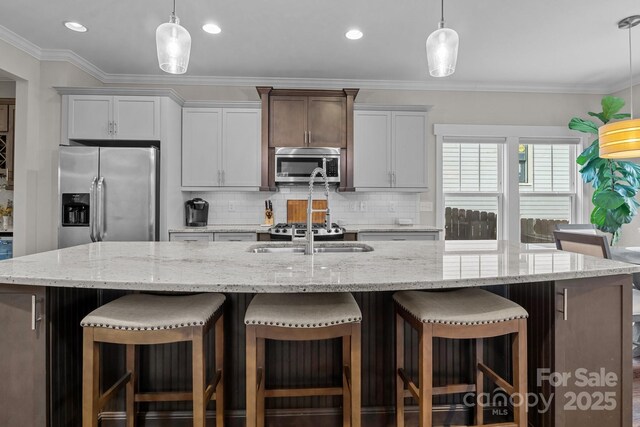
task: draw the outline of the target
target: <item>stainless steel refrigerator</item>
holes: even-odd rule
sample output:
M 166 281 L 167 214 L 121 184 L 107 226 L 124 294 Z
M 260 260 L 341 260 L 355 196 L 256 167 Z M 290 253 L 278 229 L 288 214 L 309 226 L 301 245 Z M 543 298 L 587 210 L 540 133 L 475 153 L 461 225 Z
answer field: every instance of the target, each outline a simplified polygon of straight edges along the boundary
M 113 147 L 61 146 L 59 158 L 59 205 L 58 238 L 59 248 L 68 247 L 98 241 L 158 241 L 159 151 L 156 147 Z

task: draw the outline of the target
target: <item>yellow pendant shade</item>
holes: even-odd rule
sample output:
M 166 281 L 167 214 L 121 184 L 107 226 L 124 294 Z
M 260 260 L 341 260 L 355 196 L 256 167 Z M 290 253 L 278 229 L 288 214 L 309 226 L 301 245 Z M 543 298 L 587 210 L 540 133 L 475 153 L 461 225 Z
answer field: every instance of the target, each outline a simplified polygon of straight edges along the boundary
M 640 119 L 630 119 L 611 123 L 604 125 L 599 128 L 599 156 L 602 158 L 612 159 L 635 158 L 640 158 Z

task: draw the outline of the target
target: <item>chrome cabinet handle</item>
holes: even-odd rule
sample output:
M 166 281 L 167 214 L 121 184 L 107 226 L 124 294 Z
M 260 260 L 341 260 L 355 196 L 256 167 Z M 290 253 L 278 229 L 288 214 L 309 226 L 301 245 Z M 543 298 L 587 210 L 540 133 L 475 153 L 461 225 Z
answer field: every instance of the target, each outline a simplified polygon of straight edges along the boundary
M 97 187 L 97 191 L 99 202 L 99 206 L 97 226 L 98 229 L 97 236 L 98 241 L 103 241 L 105 229 L 104 224 L 104 211 L 105 207 L 104 203 L 105 199 L 105 193 L 104 186 L 105 182 L 104 177 L 100 177 L 98 181 Z
M 307 131 L 304 131 L 304 145 L 306 146 L 308 144 L 307 139 Z
M 112 133 L 112 122 L 110 121 L 108 122 L 107 131 L 108 135 L 111 135 Z
M 223 169 L 221 174 L 222 178 L 221 185 L 224 185 L 225 181 L 225 172 Z
M 37 322 L 38 322 L 42 321 L 42 317 L 40 316 L 36 313 L 37 309 L 37 299 L 36 295 L 31 295 L 31 329 L 32 331 L 36 331 L 37 326 Z
M 566 288 L 564 288 L 563 293 L 563 320 L 567 321 L 568 319 L 568 289 Z
M 114 134 L 115 135 L 117 135 L 118 131 L 117 124 L 116 122 L 113 122 Z
M 312 140 L 311 131 L 308 131 L 308 145 L 310 145 Z
M 96 242 L 95 223 L 95 219 L 97 207 L 96 203 L 97 203 L 95 194 L 98 177 L 94 177 L 91 184 L 90 189 L 90 231 L 90 237 L 92 242 Z

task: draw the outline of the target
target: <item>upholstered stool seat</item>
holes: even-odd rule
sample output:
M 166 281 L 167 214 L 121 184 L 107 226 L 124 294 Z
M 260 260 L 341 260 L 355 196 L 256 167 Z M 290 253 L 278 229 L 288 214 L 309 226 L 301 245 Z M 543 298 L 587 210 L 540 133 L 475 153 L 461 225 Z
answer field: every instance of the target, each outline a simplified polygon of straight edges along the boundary
M 526 320 L 529 314 L 519 305 L 498 295 L 476 288 L 431 292 L 404 291 L 394 294 L 396 313 L 396 427 L 404 427 L 404 398 L 411 397 L 419 401 L 419 427 L 432 427 L 432 397 L 437 395 L 475 392 L 477 397 L 483 394 L 484 376 L 504 389 L 506 393 L 514 397 L 514 418 L 514 423 L 489 424 L 493 426 L 511 425 L 522 427 L 527 427 L 527 414 L 526 399 L 519 398 L 527 394 L 526 331 Z M 473 339 L 475 345 L 474 384 L 449 384 L 438 387 L 433 386 L 432 342 L 435 337 L 451 339 Z M 512 351 L 513 379 L 511 385 L 483 362 L 483 339 L 509 334 L 513 337 Z M 419 385 L 415 384 L 404 370 L 404 323 L 409 323 L 419 333 Z M 476 399 L 474 425 L 483 425 L 483 407 L 481 399 Z
M 361 312 L 352 295 L 348 293 L 328 293 L 324 294 L 259 294 L 254 297 L 245 315 L 245 325 L 267 325 L 291 328 L 310 328 L 323 327 L 346 323 L 360 322 L 362 318 Z
M 339 395 L 343 396 L 343 427 L 360 427 L 361 383 L 361 332 L 360 323 L 363 315 L 351 293 L 308 293 L 304 294 L 259 294 L 254 297 L 247 309 L 245 317 L 246 331 L 246 404 L 247 427 L 263 427 L 265 422 L 264 415 L 265 398 Z M 332 339 L 342 338 L 343 367 L 342 387 L 326 387 L 275 389 L 265 389 L 265 340 L 303 341 Z
M 193 401 L 193 427 L 206 427 L 205 415 L 207 403 L 211 400 L 216 400 L 216 427 L 223 427 L 224 418 L 223 375 L 224 333 L 222 306 L 225 300 L 224 294 L 204 294 L 175 296 L 168 295 L 129 294 L 99 307 L 85 317 L 81 322 L 83 329 L 83 427 L 97 427 L 100 410 L 122 387 L 126 387 L 126 426 L 133 427 L 136 421 L 135 406 L 136 402 L 173 401 Z M 171 343 L 188 341 L 192 342 L 192 364 L 193 386 L 191 391 L 181 392 L 137 392 L 136 346 Z M 102 394 L 100 385 L 100 343 L 126 344 L 126 374 Z M 208 382 L 206 370 L 205 339 L 209 331 L 215 324 L 215 376 Z
M 457 325 L 481 325 L 529 317 L 527 311 L 516 303 L 489 292 L 474 287 L 454 291 L 434 292 L 404 291 L 393 295 L 395 302 L 420 321 L 424 323 L 433 323 Z

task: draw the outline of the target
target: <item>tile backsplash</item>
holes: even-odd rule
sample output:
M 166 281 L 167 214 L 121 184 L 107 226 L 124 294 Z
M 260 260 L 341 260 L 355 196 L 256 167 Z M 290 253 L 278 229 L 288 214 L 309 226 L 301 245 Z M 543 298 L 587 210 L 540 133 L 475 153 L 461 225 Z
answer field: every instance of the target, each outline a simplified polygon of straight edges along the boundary
M 419 223 L 419 194 L 413 193 L 371 192 L 341 193 L 332 190 L 329 197 L 332 221 L 342 221 L 346 224 L 395 224 L 398 218 L 407 218 L 412 220 L 415 224 Z M 210 202 L 208 224 L 255 224 L 264 222 L 264 200 L 270 200 L 273 206 L 276 222 L 287 222 L 287 214 L 286 201 L 290 199 L 307 199 L 307 187 L 289 187 L 275 193 L 255 192 L 192 192 L 188 198 L 199 197 Z M 324 199 L 323 188 L 319 187 L 314 192 L 314 199 Z

